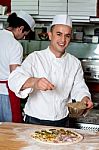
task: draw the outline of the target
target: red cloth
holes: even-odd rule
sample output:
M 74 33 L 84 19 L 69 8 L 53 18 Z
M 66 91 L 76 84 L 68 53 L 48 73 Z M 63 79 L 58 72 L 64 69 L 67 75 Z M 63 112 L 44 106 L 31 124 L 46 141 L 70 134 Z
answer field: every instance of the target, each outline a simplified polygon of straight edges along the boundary
M 21 105 L 20 98 L 17 97 L 14 92 L 11 91 L 8 86 L 8 81 L 0 81 L 0 83 L 6 83 L 6 87 L 7 85 L 9 95 L 11 107 L 12 115 L 12 122 L 21 123 L 22 122 L 22 118 Z

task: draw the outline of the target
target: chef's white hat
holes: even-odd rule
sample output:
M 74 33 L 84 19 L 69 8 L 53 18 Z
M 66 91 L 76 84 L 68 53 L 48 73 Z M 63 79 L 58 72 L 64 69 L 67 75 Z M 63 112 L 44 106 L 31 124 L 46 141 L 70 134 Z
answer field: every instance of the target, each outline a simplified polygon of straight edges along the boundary
M 30 28 L 34 28 L 33 27 L 35 24 L 35 22 L 31 15 L 30 15 L 24 11 L 20 11 L 17 15 L 18 17 L 23 19 L 30 27 Z
M 51 26 L 55 25 L 56 24 L 60 24 L 67 25 L 71 27 L 72 27 L 72 20 L 69 16 L 65 14 L 66 15 L 58 15 L 54 16 Z

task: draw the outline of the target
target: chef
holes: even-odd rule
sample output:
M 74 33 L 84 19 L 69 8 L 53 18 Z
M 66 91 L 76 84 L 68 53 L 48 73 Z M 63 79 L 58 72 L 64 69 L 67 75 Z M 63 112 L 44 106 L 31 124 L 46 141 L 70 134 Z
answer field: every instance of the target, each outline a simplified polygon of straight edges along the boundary
M 24 110 L 25 115 L 24 119 L 26 123 L 30 123 L 37 124 L 68 127 L 69 126 L 68 109 L 66 106 L 67 103 L 71 102 L 72 99 L 76 99 L 78 101 L 84 101 L 84 103 L 86 103 L 88 109 L 90 109 L 94 106 L 91 100 L 91 96 L 83 78 L 83 72 L 82 67 L 80 62 L 77 58 L 70 54 L 66 52 L 66 49 L 69 45 L 72 33 L 72 22 L 71 18 L 67 15 L 56 15 L 53 19 L 51 26 L 50 32 L 48 33 L 50 41 L 50 42 L 49 46 L 45 49 L 40 51 L 36 51 L 30 54 L 24 61 L 20 67 L 19 67 L 10 74 L 8 82 L 9 84 L 9 88 L 16 93 L 16 95 L 22 98 L 29 96 L 26 104 Z
M 21 45 L 18 41 L 19 40 L 24 38 L 31 30 L 35 23 L 34 19 L 30 15 L 23 11 L 20 11 L 18 14 L 14 13 L 13 13 L 9 15 L 7 20 L 8 24 L 8 26 L 6 29 L 0 30 L 0 121 L 5 122 L 12 122 L 10 121 L 17 122 L 22 122 L 22 114 L 20 106 L 20 100 L 13 92 L 9 90 L 8 85 L 8 77 L 10 73 L 11 72 L 18 66 L 21 64 L 23 56 L 23 49 Z

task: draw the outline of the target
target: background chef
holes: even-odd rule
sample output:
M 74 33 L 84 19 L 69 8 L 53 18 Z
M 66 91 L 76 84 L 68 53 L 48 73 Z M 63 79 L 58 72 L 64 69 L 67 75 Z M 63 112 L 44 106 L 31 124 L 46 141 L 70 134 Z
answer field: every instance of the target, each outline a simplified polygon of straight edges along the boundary
M 29 33 L 31 29 L 34 25 L 35 24 L 34 20 L 30 15 L 23 11 L 20 11 L 18 14 L 14 13 L 13 13 L 9 15 L 7 20 L 8 24 L 8 26 L 6 29 L 0 30 L 0 121 L 4 122 L 6 121 L 10 122 L 11 121 L 16 122 L 20 122 L 22 121 L 22 117 L 20 105 L 20 99 L 17 97 L 15 95 L 12 91 L 9 90 L 8 85 L 7 83 L 9 74 L 19 65 L 21 64 L 23 56 L 23 49 L 19 41 L 17 40 L 23 39 Z

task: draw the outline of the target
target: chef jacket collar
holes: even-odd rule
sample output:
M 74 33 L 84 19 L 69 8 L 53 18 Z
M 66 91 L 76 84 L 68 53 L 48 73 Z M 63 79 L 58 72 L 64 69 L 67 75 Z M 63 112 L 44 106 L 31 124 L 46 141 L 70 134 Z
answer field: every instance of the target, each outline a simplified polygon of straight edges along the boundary
M 66 50 L 65 53 L 61 56 L 63 57 L 58 58 L 57 59 L 55 55 L 51 50 L 49 46 L 48 45 L 48 50 L 50 55 L 52 59 L 61 60 L 63 60 L 67 54 Z

